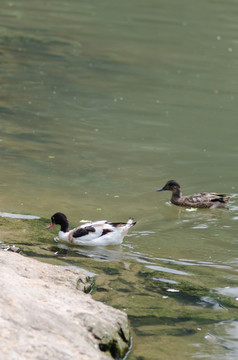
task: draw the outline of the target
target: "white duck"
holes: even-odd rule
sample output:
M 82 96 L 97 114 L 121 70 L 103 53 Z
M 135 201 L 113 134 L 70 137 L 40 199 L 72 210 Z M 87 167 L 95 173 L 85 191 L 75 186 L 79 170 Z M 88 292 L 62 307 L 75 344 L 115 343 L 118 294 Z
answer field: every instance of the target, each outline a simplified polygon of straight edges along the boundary
M 126 223 L 118 223 L 108 222 L 104 220 L 84 224 L 78 227 L 68 231 L 69 223 L 66 215 L 60 212 L 56 212 L 51 218 L 51 224 L 46 228 L 49 229 L 56 225 L 60 225 L 61 228 L 58 234 L 60 240 L 76 245 L 91 246 L 117 245 L 122 243 L 124 237 L 127 233 L 130 227 L 134 226 L 136 222 L 135 223 L 131 217 Z

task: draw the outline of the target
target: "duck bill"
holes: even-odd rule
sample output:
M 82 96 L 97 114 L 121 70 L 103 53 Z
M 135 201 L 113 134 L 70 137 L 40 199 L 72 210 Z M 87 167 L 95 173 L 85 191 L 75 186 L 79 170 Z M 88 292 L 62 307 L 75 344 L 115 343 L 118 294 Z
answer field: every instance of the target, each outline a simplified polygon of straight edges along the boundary
M 50 225 L 46 227 L 46 229 L 50 229 L 56 224 L 52 223 Z
M 166 189 L 165 190 L 162 186 L 162 188 L 155 190 L 158 191 L 165 191 Z

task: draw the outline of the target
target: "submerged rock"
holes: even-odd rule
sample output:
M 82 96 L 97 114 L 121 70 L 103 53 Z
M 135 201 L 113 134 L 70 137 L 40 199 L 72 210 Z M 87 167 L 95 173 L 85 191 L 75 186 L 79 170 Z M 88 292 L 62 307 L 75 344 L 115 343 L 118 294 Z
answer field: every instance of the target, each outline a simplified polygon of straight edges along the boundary
M 1 245 L 1 249 L 6 251 L 10 251 L 14 252 L 19 253 L 21 252 L 21 248 L 18 247 L 14 245 L 9 246 L 3 243 Z
M 73 267 L 62 267 L 39 262 L 12 252 L 0 251 L 0 306 L 1 310 L 0 321 L 0 331 L 1 357 L 6 360 L 15 359 L 33 360 L 38 359 L 55 359 L 59 360 L 76 359 L 85 360 L 89 359 L 100 360 L 123 357 L 128 350 L 130 340 L 127 318 L 125 313 L 92 299 L 91 295 L 85 294 L 82 290 L 88 290 L 90 282 L 87 273 L 80 269 Z

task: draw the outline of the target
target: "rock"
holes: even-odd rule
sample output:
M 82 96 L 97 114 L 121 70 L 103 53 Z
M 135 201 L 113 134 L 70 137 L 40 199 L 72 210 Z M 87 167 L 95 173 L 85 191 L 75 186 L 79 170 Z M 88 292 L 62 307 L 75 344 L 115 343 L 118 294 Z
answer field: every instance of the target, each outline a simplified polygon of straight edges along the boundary
M 89 276 L 85 277 L 81 277 L 77 280 L 76 289 L 83 291 L 85 293 L 90 293 L 92 291 L 94 282 L 93 278 Z
M 0 330 L 1 358 L 5 360 L 17 359 L 22 360 L 48 359 L 67 360 L 73 359 L 88 360 L 106 360 L 123 357 L 128 350 L 130 338 L 126 314 L 118 310 L 92 299 L 91 295 L 83 293 L 80 289 L 88 289 L 90 282 L 86 272 L 75 267 L 61 267 L 40 262 L 13 252 L 0 251 Z

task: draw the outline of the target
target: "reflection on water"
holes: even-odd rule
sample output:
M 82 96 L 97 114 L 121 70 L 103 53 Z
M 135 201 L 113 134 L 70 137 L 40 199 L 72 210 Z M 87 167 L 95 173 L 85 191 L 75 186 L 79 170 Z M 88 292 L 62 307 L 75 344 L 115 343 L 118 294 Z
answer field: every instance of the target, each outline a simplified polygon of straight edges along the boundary
M 216 291 L 221 294 L 224 295 L 228 296 L 235 297 L 238 302 L 238 287 L 226 287 L 224 288 L 217 288 Z
M 229 209 L 187 211 L 170 204 L 167 198 L 155 192 L 158 186 L 173 177 L 183 185 L 184 194 L 206 191 L 237 193 L 237 70 L 237 53 L 236 4 L 230 0 L 225 3 L 182 1 L 131 1 L 109 2 L 61 0 L 45 3 L 20 0 L 0 4 L 2 71 L 0 75 L 1 91 L 0 107 L 1 201 L 1 213 L 35 214 L 48 219 L 56 210 L 66 213 L 73 227 L 78 225 L 81 219 L 123 221 L 132 215 L 138 223 L 121 246 L 108 248 L 68 247 L 52 243 L 56 232 L 44 243 L 40 236 L 30 240 L 16 240 L 4 233 L 4 240 L 20 242 L 24 253 L 55 263 L 81 265 L 97 274 L 98 291 L 93 295 L 113 305 L 127 310 L 133 333 L 133 350 L 127 359 L 164 359 L 189 359 L 197 357 L 236 359 L 238 351 L 231 335 L 237 324 L 227 320 L 233 318 L 236 301 L 232 294 L 218 289 L 236 289 L 237 271 L 237 225 L 238 213 L 237 196 L 231 199 Z M 207 341 L 206 333 L 216 337 L 214 343 Z M 167 292 L 173 283 L 179 293 Z M 219 302 L 216 293 L 223 297 Z
M 200 344 L 194 344 L 195 347 L 199 347 L 199 351 L 194 354 L 192 358 L 199 359 L 207 358 L 211 359 L 215 358 L 219 360 L 227 359 L 228 360 L 233 360 L 237 357 L 238 347 L 238 342 L 237 344 L 238 336 L 238 325 L 237 321 L 232 320 L 228 321 L 221 322 L 217 324 L 213 327 L 213 333 L 207 333 L 204 337 L 207 343 L 201 346 Z
M 160 266 L 152 265 L 149 265 L 145 266 L 149 269 L 150 269 L 164 273 L 164 272 L 167 273 L 171 273 L 177 275 L 175 274 L 180 275 L 184 275 L 188 276 L 190 275 L 189 273 L 174 269 L 164 267 Z
M 18 219 L 27 219 L 31 220 L 36 219 L 41 219 L 39 218 L 41 217 L 32 215 L 16 214 L 8 213 L 4 212 L 0 212 L 0 216 L 3 217 L 8 217 Z

